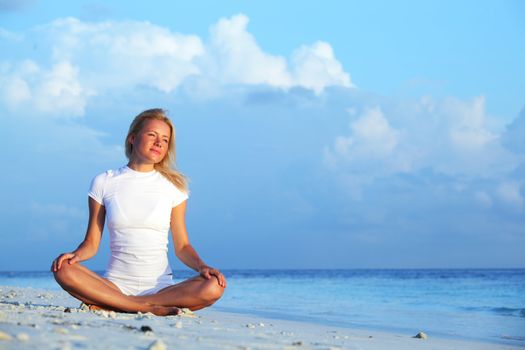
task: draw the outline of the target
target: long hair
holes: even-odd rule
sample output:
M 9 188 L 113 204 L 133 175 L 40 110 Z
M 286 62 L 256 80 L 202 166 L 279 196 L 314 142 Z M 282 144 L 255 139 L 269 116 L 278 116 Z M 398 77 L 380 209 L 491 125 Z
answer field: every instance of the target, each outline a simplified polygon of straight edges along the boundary
M 128 160 L 131 160 L 133 146 L 129 141 L 131 135 L 136 135 L 142 128 L 147 120 L 153 119 L 165 122 L 170 128 L 170 135 L 168 148 L 165 157 L 158 163 L 154 164 L 154 168 L 171 182 L 180 190 L 189 193 L 188 186 L 188 179 L 180 172 L 175 167 L 176 162 L 175 141 L 175 128 L 170 119 L 169 119 L 165 110 L 158 108 L 146 110 L 135 117 L 130 126 L 125 141 L 125 153 Z

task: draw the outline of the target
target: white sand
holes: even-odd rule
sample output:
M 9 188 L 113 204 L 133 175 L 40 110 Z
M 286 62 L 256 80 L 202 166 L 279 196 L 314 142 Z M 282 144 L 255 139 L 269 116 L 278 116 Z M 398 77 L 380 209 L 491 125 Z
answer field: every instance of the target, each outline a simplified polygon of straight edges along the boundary
M 333 327 L 307 323 L 278 320 L 214 311 L 212 308 L 181 316 L 158 317 L 150 314 L 132 314 L 84 311 L 78 308 L 80 302 L 63 292 L 5 286 L 0 286 L 0 349 L 267 349 L 420 349 L 524 349 L 516 346 L 436 338 L 429 334 L 429 338 L 425 340 L 412 338 L 413 334 L 400 334 Z M 144 331 L 140 329 L 148 327 L 153 331 Z

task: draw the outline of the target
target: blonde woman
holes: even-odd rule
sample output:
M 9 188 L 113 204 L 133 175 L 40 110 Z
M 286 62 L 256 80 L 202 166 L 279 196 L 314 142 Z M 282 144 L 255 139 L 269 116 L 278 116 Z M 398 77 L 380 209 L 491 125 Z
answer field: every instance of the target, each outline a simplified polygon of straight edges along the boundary
M 126 312 L 151 312 L 157 315 L 171 315 L 180 313 L 180 308 L 200 309 L 211 305 L 221 297 L 226 286 L 226 280 L 221 272 L 205 264 L 191 245 L 189 241 L 185 223 L 186 200 L 188 196 L 187 182 L 183 175 L 170 167 L 175 162 L 175 128 L 162 109 L 151 109 L 141 113 L 133 120 L 125 140 L 126 155 L 129 161 L 126 166 L 100 174 L 93 179 L 89 193 L 89 220 L 85 238 L 75 251 L 62 254 L 53 261 L 51 269 L 59 285 L 70 294 L 91 307 Z M 105 221 L 110 235 L 111 256 L 105 275 L 100 276 L 79 263 L 93 257 L 97 253 Z M 176 255 L 182 262 L 199 273 L 196 277 L 174 284 L 167 256 L 168 234 L 170 228 Z

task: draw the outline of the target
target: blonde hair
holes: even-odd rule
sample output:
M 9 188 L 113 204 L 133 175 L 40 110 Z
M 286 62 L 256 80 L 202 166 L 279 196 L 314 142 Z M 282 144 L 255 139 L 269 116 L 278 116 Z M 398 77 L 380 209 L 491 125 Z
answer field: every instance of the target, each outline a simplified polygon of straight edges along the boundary
M 133 146 L 129 141 L 131 135 L 136 135 L 143 127 L 146 121 L 151 119 L 163 121 L 170 127 L 170 135 L 168 148 L 165 157 L 158 163 L 154 164 L 154 168 L 176 186 L 180 190 L 189 193 L 188 186 L 188 179 L 180 172 L 175 167 L 176 160 L 175 147 L 175 128 L 170 119 L 169 119 L 165 110 L 158 108 L 146 110 L 135 117 L 130 126 L 125 141 L 125 153 L 127 158 L 131 160 Z

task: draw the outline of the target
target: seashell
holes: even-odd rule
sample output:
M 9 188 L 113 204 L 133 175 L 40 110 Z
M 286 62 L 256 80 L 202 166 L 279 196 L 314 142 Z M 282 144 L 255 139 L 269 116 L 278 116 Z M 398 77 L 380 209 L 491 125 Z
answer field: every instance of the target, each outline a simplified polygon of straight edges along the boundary
M 16 337 L 19 341 L 23 341 L 24 342 L 29 340 L 29 335 L 26 333 L 18 333 Z
M 426 339 L 428 338 L 427 334 L 424 333 L 424 332 L 420 332 L 413 337 L 413 338 L 422 339 Z
M 60 328 L 56 328 L 55 331 L 55 333 L 62 334 L 67 334 L 70 332 L 66 329 L 61 327 Z
M 162 340 L 158 339 L 149 345 L 148 349 L 151 350 L 167 350 L 167 346 L 166 345 Z
M 0 340 L 10 340 L 12 339 L 11 335 L 8 334 L 4 332 L 0 331 Z

